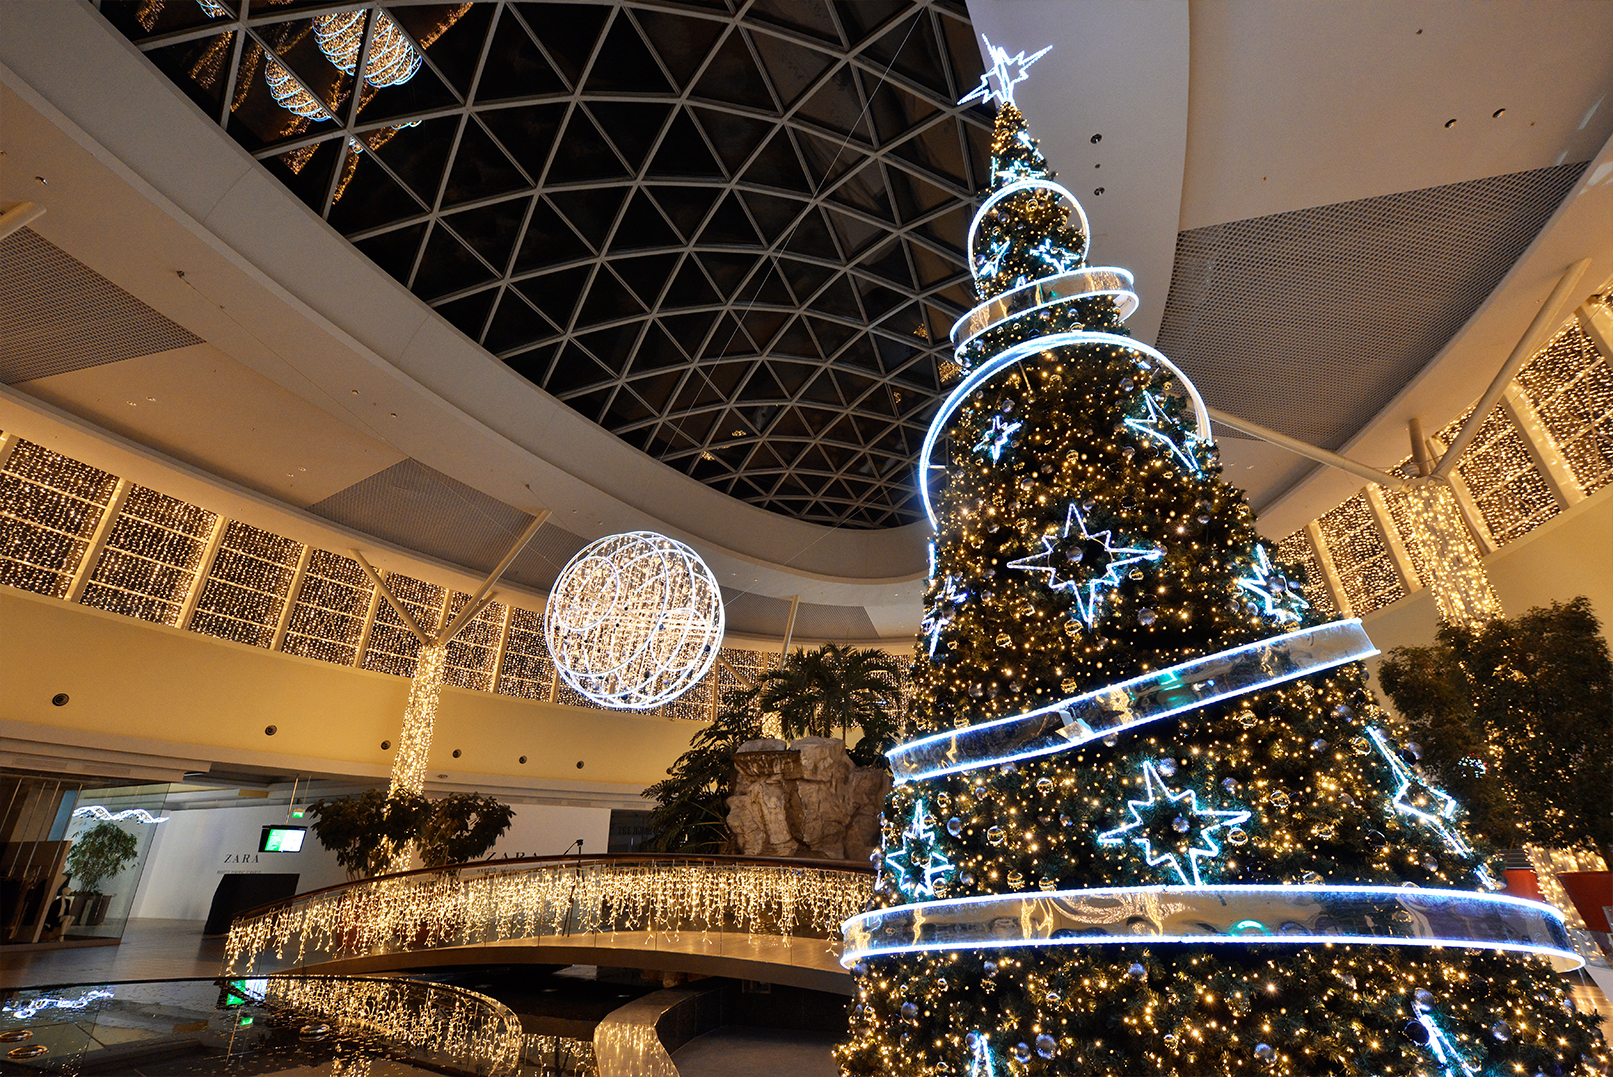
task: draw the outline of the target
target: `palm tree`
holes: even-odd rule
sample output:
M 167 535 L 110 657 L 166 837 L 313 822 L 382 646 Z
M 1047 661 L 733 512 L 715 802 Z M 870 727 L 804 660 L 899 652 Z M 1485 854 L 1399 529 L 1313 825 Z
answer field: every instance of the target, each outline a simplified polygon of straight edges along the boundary
M 690 748 L 668 770 L 668 778 L 644 790 L 643 796 L 658 802 L 650 815 L 647 847 L 659 852 L 732 853 L 732 837 L 726 822 L 726 802 L 732 790 L 734 756 L 740 746 L 763 735 L 755 704 L 756 688 L 724 690 L 717 720 L 694 735 Z
M 842 740 L 853 726 L 861 729 L 864 737 L 851 751 L 852 758 L 861 765 L 884 765 L 884 751 L 893 745 L 900 726 L 900 667 L 892 657 L 876 649 L 845 647 L 830 643 L 812 651 L 798 650 L 785 660 L 781 668 L 762 674 L 756 681 L 755 707 L 763 714 L 778 714 L 786 738 L 811 736 L 832 737 L 837 726 Z

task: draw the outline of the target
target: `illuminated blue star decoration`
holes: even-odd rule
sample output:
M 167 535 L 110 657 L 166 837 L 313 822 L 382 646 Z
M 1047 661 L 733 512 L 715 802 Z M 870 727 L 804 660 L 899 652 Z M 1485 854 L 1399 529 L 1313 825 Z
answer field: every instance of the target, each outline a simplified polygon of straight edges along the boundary
M 982 435 L 980 439 L 973 447 L 972 451 L 976 453 L 989 453 L 993 463 L 998 462 L 1004 449 L 1010 444 L 1010 439 L 1023 425 L 1022 421 L 1006 422 L 1002 415 L 994 415 L 990 426 Z
M 992 67 L 982 75 L 979 86 L 957 102 L 961 105 L 977 100 L 984 101 L 995 100 L 1001 106 L 1014 104 L 1014 87 L 1028 78 L 1027 72 L 1034 63 L 1051 50 L 1052 46 L 1048 46 L 1027 57 L 1023 50 L 1011 58 L 1006 49 L 992 45 L 986 35 L 981 35 L 992 61 Z
M 1427 1011 L 1418 1014 L 1417 1020 L 1427 1031 L 1429 1040 L 1426 1046 L 1442 1068 L 1444 1077 L 1476 1077 L 1481 1068 L 1469 1060 Z
M 978 264 L 976 277 L 995 277 L 1000 273 L 1003 260 L 1010 249 L 1010 242 L 1006 239 L 998 239 L 992 243 L 990 253 L 977 259 Z
M 1167 866 L 1183 885 L 1203 885 L 1200 869 L 1200 860 L 1218 856 L 1222 849 L 1211 835 L 1218 829 L 1243 823 L 1250 818 L 1250 812 L 1200 809 L 1194 790 L 1172 793 L 1152 763 L 1145 763 L 1142 770 L 1148 799 L 1127 801 L 1132 821 L 1126 825 L 1098 834 L 1099 845 L 1114 846 L 1130 841 L 1142 850 L 1146 863 L 1151 867 Z M 1180 836 L 1175 849 L 1156 853 L 1150 831 L 1158 831 L 1160 821 L 1170 816 L 1169 828 Z M 1187 868 L 1183 867 L 1182 854 L 1187 856 Z
M 950 625 L 956 614 L 956 608 L 968 599 L 968 594 L 956 577 L 949 574 L 937 595 L 926 611 L 920 628 L 928 643 L 928 655 L 933 658 L 937 649 L 941 633 Z
M 1298 623 L 1310 604 L 1296 590 L 1290 589 L 1286 581 L 1273 580 L 1274 570 L 1263 544 L 1256 542 L 1249 575 L 1235 579 L 1235 584 L 1248 594 L 1250 600 L 1257 605 L 1262 616 L 1278 622 Z
M 1400 758 L 1381 731 L 1370 727 L 1367 732 L 1390 770 L 1396 788 L 1390 799 L 1391 806 L 1398 812 L 1412 817 L 1436 832 L 1455 853 L 1466 856 L 1473 854 L 1471 847 L 1446 824 L 1454 818 L 1458 802 L 1442 790 L 1427 783 Z
M 989 1039 L 984 1035 L 974 1032 L 966 1039 L 972 1053 L 968 1077 L 998 1077 Z
M 1067 590 L 1075 597 L 1079 619 L 1090 628 L 1095 624 L 1105 593 L 1121 583 L 1126 568 L 1139 563 L 1156 561 L 1164 556 L 1163 548 L 1155 546 L 1116 546 L 1112 530 L 1090 532 L 1077 506 L 1073 503 L 1069 505 L 1063 531 L 1044 535 L 1040 540 L 1042 552 L 1007 563 L 1009 568 L 1047 573 L 1047 586 L 1056 590 Z
M 1145 390 L 1143 394 L 1145 410 L 1145 415 L 1126 417 L 1123 421 L 1128 428 L 1163 445 L 1186 471 L 1196 475 L 1201 474 L 1202 470 L 1192 449 L 1197 437 L 1184 431 L 1179 423 L 1167 414 L 1154 394 Z
M 885 855 L 884 862 L 898 890 L 912 900 L 924 900 L 936 897 L 936 886 L 950 879 L 955 867 L 937 848 L 937 837 L 932 821 L 927 819 L 924 805 L 921 799 L 915 805 L 912 821 L 902 836 L 904 840 L 901 847 Z

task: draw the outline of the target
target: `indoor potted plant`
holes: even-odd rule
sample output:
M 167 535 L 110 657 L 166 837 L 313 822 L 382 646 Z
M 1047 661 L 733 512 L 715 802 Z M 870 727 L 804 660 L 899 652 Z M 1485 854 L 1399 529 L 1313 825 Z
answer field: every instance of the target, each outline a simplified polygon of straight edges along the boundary
M 76 840 L 67 856 L 68 875 L 78 883 L 76 895 L 86 901 L 73 910 L 78 915 L 77 922 L 90 926 L 100 925 L 104 920 L 111 897 L 98 890 L 102 881 L 114 877 L 138 857 L 138 839 L 112 822 L 104 821 L 87 830 Z

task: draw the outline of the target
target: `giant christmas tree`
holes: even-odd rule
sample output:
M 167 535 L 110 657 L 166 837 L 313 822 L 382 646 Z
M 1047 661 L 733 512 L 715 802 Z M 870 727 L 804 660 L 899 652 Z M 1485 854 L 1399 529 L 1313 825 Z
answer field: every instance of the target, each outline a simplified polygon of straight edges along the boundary
M 1190 382 L 1160 353 L 1129 338 L 1121 323 L 1137 301 L 1124 270 L 1087 267 L 1085 216 L 1056 182 L 1011 97 L 1030 60 L 994 50 L 999 63 L 983 85 L 998 102 L 990 193 L 971 229 L 969 258 L 981 303 L 953 332 L 962 378 L 941 407 L 926 444 L 920 480 L 936 531 L 916 676 L 918 734 L 890 753 L 897 784 L 885 805 L 882 862 L 871 909 L 846 924 L 846 961 L 858 975 L 849 1038 L 836 1057 L 853 1075 L 1225 1075 L 1416 1074 L 1428 1077 L 1555 1077 L 1601 1071 L 1608 1059 L 1593 1017 L 1576 1012 L 1558 971 L 1580 964 L 1553 910 L 1500 894 L 1481 845 L 1464 832 L 1460 810 L 1377 728 L 1381 717 L 1357 660 L 1373 652 L 1357 621 L 1323 623 L 1310 614 L 1294 572 L 1272 563 L 1241 492 L 1222 481 L 1207 418 Z

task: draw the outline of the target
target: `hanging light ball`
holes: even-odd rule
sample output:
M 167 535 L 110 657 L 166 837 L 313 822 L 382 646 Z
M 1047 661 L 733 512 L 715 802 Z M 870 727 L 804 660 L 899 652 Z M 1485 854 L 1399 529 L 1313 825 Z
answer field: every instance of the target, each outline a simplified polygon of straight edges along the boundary
M 718 581 L 696 552 L 681 543 L 650 531 L 610 535 L 586 546 L 563 569 L 549 597 L 544 620 L 546 642 L 561 679 L 589 700 L 610 708 L 649 709 L 677 698 L 701 680 L 715 661 L 724 632 L 725 616 Z

